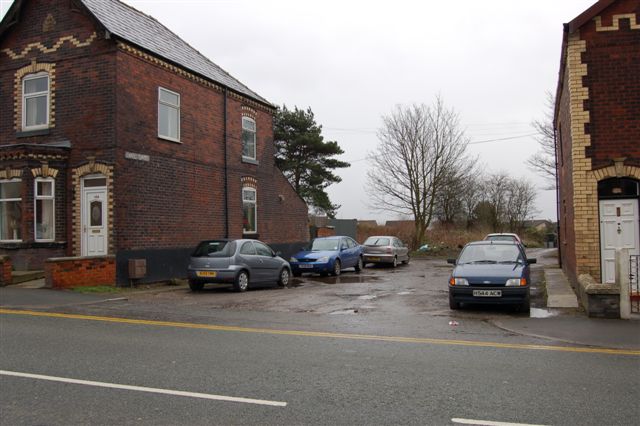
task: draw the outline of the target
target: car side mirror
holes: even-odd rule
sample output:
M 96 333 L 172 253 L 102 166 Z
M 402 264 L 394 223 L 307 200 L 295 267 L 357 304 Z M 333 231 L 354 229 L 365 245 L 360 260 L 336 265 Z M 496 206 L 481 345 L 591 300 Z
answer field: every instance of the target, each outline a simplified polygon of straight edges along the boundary
M 277 252 L 272 252 L 272 256 L 274 257 L 279 256 L 281 256 L 282 253 L 279 251 Z
M 456 263 L 456 259 L 447 259 L 447 263 L 450 264 L 451 264 L 455 265 Z
M 529 258 L 528 261 L 529 264 L 535 264 L 537 263 L 537 259 L 535 258 Z

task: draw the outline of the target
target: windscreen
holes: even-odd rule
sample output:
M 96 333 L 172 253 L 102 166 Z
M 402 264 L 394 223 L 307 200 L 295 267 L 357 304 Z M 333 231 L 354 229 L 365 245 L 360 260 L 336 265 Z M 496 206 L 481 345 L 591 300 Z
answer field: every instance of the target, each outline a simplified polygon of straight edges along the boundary
M 336 238 L 332 238 L 330 239 L 318 239 L 314 240 L 311 247 L 311 251 L 335 251 L 339 249 L 340 239 Z
M 204 241 L 199 244 L 192 255 L 194 257 L 230 257 L 235 251 L 235 243 L 232 241 L 216 240 L 211 241 Z
M 459 264 L 472 263 L 519 263 L 523 262 L 522 256 L 517 246 L 513 245 L 469 245 L 463 250 L 457 263 Z
M 370 237 L 365 241 L 364 245 L 369 246 L 389 246 L 390 244 L 390 239 L 388 238 L 374 237 Z

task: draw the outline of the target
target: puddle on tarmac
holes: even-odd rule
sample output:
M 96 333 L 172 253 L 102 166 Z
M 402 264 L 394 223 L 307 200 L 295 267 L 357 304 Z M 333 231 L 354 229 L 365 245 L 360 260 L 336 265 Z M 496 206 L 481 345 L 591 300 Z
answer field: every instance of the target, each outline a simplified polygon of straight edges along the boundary
M 294 278 L 290 280 L 288 284 L 288 287 L 293 287 L 295 288 L 304 286 L 304 281 L 300 279 Z
M 530 308 L 530 318 L 548 318 L 554 316 L 558 314 L 554 312 L 547 309 L 534 308 Z
M 365 283 L 379 280 L 379 277 L 373 276 L 367 275 L 369 276 L 349 276 L 327 277 L 323 277 L 317 280 L 321 282 L 329 284 L 335 284 L 358 283 Z
M 345 309 L 347 310 L 342 310 L 331 312 L 330 315 L 346 315 L 355 314 L 359 311 L 355 309 Z
M 365 300 L 372 300 L 377 298 L 377 296 L 375 295 L 361 295 L 363 296 L 359 296 L 358 299 Z
M 396 293 L 398 295 L 409 295 L 415 293 L 412 291 L 404 291 Z

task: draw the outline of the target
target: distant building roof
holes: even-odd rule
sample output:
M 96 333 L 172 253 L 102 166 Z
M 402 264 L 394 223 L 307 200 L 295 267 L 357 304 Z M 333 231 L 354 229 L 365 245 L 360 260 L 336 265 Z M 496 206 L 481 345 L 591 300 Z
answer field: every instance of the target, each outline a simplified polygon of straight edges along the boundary
M 377 226 L 377 221 L 375 220 L 358 220 L 357 224 L 360 226 L 367 226 L 372 227 Z

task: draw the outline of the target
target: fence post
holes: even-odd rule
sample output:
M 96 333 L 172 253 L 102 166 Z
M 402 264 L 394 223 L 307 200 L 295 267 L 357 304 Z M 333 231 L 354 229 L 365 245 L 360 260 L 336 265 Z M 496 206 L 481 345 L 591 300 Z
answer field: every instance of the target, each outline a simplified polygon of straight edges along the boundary
M 616 277 L 615 279 L 620 287 L 620 319 L 630 319 L 631 310 L 630 297 L 630 258 L 628 249 L 616 249 L 615 256 Z

